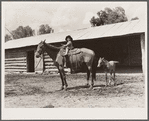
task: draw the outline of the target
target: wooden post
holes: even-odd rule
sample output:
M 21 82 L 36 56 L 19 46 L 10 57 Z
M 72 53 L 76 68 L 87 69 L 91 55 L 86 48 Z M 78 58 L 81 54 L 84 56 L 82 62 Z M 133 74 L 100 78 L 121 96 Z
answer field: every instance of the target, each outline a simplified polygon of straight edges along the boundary
M 140 39 L 141 45 L 142 59 L 142 67 L 143 75 L 145 75 L 145 65 L 146 67 L 145 62 L 145 34 L 141 34 Z

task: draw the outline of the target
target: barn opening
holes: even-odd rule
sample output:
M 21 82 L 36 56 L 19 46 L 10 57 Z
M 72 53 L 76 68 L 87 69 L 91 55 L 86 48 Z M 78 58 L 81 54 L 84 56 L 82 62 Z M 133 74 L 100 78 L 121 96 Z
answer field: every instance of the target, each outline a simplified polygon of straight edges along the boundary
M 139 35 L 135 34 L 137 35 L 131 35 L 123 36 L 102 38 L 92 39 L 84 41 L 77 41 L 75 42 L 75 46 L 80 48 L 83 47 L 85 47 L 94 50 L 95 54 L 99 57 L 103 57 L 109 61 L 112 60 L 119 61 L 119 64 L 117 64 L 117 72 L 122 73 L 127 73 L 131 72 L 140 73 L 142 72 L 141 50 L 140 39 L 140 35 L 138 34 Z M 99 72 L 103 69 L 102 68 L 98 68 Z
M 34 72 L 35 71 L 34 66 L 35 65 L 34 62 L 34 51 L 28 51 L 27 54 L 27 72 Z

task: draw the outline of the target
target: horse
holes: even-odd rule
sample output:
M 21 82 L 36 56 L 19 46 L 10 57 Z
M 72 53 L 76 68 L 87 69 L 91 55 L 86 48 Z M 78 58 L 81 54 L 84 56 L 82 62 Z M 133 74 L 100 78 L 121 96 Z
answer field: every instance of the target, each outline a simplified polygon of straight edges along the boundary
M 54 62 L 54 64 L 57 68 L 59 72 L 61 78 L 62 84 L 62 86 L 60 90 L 67 90 L 68 85 L 66 80 L 66 76 L 64 70 L 64 65 L 66 61 L 66 57 L 61 54 L 64 51 L 65 47 L 63 46 L 59 47 L 53 46 L 55 45 L 47 44 L 44 39 L 44 41 L 42 41 L 38 44 L 37 49 L 35 53 L 35 55 L 38 59 L 40 57 L 42 53 L 44 53 L 45 50 L 50 57 L 51 57 Z M 89 86 L 89 89 L 92 89 L 94 84 L 94 82 L 96 79 L 96 70 L 98 62 L 96 56 L 95 58 L 95 54 L 94 51 L 86 48 L 79 48 L 81 52 L 82 55 L 81 56 L 84 64 L 86 65 L 87 69 L 86 68 L 87 74 L 87 84 L 85 85 Z M 89 84 L 90 73 L 92 73 L 92 77 L 91 84 Z
M 107 60 L 103 58 L 99 58 L 98 65 L 99 68 L 100 66 L 101 68 L 102 64 L 105 72 L 106 84 L 105 86 L 108 86 L 108 84 L 111 85 L 111 80 L 115 81 L 114 82 L 114 86 L 116 86 L 115 75 L 116 63 L 120 63 L 117 61 L 107 61 Z M 110 77 L 109 84 L 107 80 L 107 75 L 108 71 L 110 73 Z M 113 78 L 112 76 L 113 74 Z

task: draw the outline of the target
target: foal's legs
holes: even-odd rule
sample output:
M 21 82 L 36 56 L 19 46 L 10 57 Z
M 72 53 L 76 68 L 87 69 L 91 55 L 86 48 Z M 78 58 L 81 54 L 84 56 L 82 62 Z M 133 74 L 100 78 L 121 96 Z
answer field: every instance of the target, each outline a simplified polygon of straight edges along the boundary
M 115 70 L 113 74 L 114 74 L 114 80 L 113 78 L 114 82 L 114 86 L 116 86 L 115 74 Z

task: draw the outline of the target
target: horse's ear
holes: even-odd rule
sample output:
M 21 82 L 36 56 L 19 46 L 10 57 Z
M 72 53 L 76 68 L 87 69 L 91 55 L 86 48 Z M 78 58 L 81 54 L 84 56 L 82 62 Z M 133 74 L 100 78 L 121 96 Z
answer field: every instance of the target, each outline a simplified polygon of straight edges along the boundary
M 47 40 L 45 39 L 43 42 L 45 42 Z
M 104 60 L 104 57 L 101 59 Z

